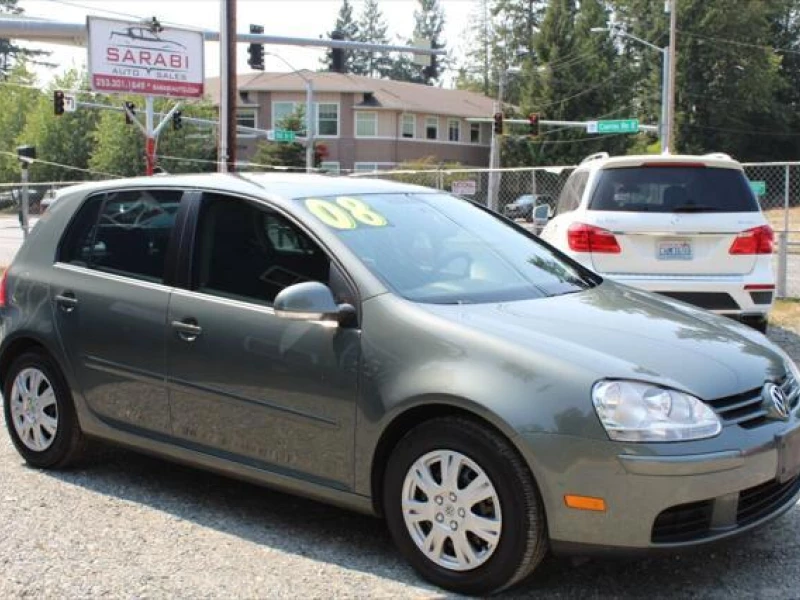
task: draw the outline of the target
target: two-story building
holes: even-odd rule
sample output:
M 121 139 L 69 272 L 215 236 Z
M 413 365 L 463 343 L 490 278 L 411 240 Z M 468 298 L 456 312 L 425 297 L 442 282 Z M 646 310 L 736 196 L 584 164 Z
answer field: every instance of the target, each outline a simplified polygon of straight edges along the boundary
M 329 152 L 323 167 L 333 171 L 345 170 L 366 171 L 391 168 L 400 163 L 431 156 L 442 162 L 458 162 L 466 166 L 488 167 L 491 123 L 468 123 L 468 117 L 491 117 L 493 110 L 493 100 L 477 93 L 339 73 L 302 71 L 293 73 L 254 73 L 238 76 L 237 121 L 239 125 L 266 130 L 272 129 L 284 118 L 306 102 L 306 78 L 312 81 L 316 139 L 325 142 Z M 256 145 L 264 137 L 239 133 L 237 147 L 238 159 L 246 160 L 253 155 Z M 218 104 L 220 80 L 213 78 L 207 80 L 207 94 Z

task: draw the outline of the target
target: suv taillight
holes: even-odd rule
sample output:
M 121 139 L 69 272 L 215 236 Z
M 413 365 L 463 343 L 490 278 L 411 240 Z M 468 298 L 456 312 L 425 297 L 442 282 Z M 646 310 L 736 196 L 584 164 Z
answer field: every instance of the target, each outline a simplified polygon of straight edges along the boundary
M 571 250 L 577 252 L 587 252 L 600 253 L 619 254 L 621 249 L 614 235 L 610 231 L 591 225 L 580 223 L 573 223 L 568 230 L 568 245 Z
M 3 274 L 0 280 L 0 308 L 5 308 L 7 305 L 7 281 L 8 269 Z
M 757 227 L 739 233 L 729 249 L 729 255 L 738 255 L 772 254 L 773 248 L 774 234 L 772 228 L 768 225 Z

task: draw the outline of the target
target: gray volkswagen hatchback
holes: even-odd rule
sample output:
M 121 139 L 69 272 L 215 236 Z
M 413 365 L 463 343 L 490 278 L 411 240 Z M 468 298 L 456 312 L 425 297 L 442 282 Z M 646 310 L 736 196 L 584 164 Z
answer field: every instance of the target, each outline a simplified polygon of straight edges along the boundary
M 0 366 L 6 423 L 15 447 L 27 462 L 39 468 L 64 468 L 77 458 L 87 438 L 97 438 L 383 517 L 402 553 L 423 576 L 441 587 L 473 595 L 499 591 L 530 575 L 548 550 L 564 553 L 672 549 L 717 541 L 760 526 L 792 507 L 800 494 L 800 376 L 792 360 L 755 330 L 687 305 L 601 279 L 505 218 L 457 197 L 424 188 L 380 181 L 279 174 L 165 176 L 90 184 L 72 188 L 41 218 L 2 280 Z

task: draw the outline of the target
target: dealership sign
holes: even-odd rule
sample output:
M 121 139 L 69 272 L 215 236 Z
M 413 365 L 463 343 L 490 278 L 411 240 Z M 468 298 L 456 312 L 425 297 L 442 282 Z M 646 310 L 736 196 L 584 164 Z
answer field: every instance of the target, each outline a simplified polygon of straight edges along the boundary
M 88 17 L 88 39 L 89 57 L 88 62 L 91 87 L 94 91 L 161 96 L 186 97 L 199 97 L 203 95 L 204 76 L 203 53 L 203 32 L 168 28 L 154 31 L 149 24 L 136 23 L 92 17 Z

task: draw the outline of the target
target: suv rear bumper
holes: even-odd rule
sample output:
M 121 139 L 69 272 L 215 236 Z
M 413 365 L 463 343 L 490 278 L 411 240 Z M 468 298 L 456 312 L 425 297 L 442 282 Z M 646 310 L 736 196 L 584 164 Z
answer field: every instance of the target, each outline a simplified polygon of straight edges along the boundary
M 752 274 L 745 276 L 667 276 L 661 277 L 649 275 L 601 274 L 620 283 L 652 292 L 663 294 L 675 299 L 721 314 L 738 317 L 745 321 L 749 318 L 763 318 L 771 309 L 774 302 L 774 278 L 769 270 L 761 276 Z M 761 286 L 751 290 L 747 286 Z M 772 289 L 759 289 L 770 285 Z

